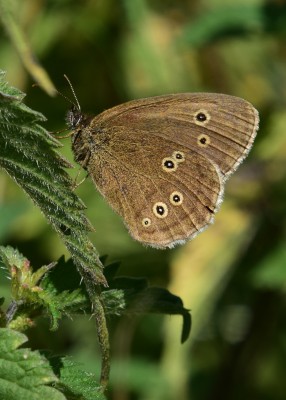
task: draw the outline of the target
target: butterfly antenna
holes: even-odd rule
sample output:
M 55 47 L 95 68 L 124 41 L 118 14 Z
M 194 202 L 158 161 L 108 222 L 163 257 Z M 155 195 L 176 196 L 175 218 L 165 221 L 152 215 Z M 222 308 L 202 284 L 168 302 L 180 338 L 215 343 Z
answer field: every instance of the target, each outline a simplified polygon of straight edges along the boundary
M 69 85 L 74 97 L 76 104 L 74 104 L 78 110 L 79 111 L 81 111 L 81 108 L 77 97 L 75 93 L 75 91 L 71 83 L 71 82 L 67 76 L 67 75 L 64 74 L 65 79 L 68 81 Z

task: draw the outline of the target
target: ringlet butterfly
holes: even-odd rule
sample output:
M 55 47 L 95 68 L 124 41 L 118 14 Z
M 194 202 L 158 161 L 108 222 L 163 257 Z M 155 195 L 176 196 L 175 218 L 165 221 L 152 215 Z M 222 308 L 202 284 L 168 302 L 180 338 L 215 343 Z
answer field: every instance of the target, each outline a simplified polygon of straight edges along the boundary
M 83 114 L 71 84 L 66 76 L 76 100 L 66 118 L 72 137 L 72 148 L 76 161 L 88 172 L 97 188 L 111 206 L 123 219 L 132 237 L 146 245 L 161 249 L 184 243 L 202 231 L 210 224 L 222 201 L 225 182 L 245 158 L 251 148 L 258 129 L 259 119 L 257 110 L 248 102 L 240 98 L 222 94 L 206 93 L 181 93 L 134 100 L 109 109 L 96 116 L 88 116 Z

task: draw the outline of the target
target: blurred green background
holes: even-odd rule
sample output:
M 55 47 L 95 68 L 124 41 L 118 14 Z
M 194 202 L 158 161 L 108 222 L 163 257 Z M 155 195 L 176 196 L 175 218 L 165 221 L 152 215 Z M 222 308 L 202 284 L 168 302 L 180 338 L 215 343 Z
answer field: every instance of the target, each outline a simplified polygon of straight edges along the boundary
M 192 242 L 172 250 L 164 251 L 145 248 L 131 239 L 121 221 L 97 193 L 88 179 L 76 190 L 87 205 L 87 214 L 97 230 L 91 237 L 101 254 L 108 254 L 108 261 L 121 260 L 120 274 L 147 277 L 151 284 L 165 287 L 183 299 L 185 307 L 192 309 L 193 325 L 191 337 L 184 345 L 180 344 L 181 318 L 153 316 L 109 320 L 112 349 L 112 365 L 110 399 L 175 400 L 257 399 L 262 400 L 285 399 L 286 345 L 286 244 L 286 1 L 241 0 L 234 2 L 230 0 L 79 0 L 17 1 L 6 1 L 27 37 L 35 55 L 58 89 L 71 98 L 71 92 L 62 74 L 69 75 L 84 112 L 96 114 L 110 107 L 131 99 L 168 93 L 202 91 L 220 92 L 242 97 L 253 103 L 260 113 L 260 129 L 251 154 L 227 184 L 224 202 L 214 224 Z M 68 255 L 63 245 L 39 212 L 7 175 L 0 170 L 0 243 L 15 246 L 36 266 L 53 261 L 63 254 Z M 79 316 L 72 321 L 64 321 L 57 333 L 50 333 L 47 320 L 29 332 L 31 347 L 52 349 L 55 353 L 71 354 L 81 361 L 89 371 L 98 371 L 97 346 L 93 321 Z M 66 111 L 71 106 L 61 97 L 52 98 L 39 88 L 33 88 L 34 79 L 29 75 L 8 36 L 2 27 L 0 33 L 0 68 L 6 70 L 9 83 L 27 93 L 26 104 L 48 117 L 45 127 L 50 131 L 64 129 Z M 1 274 L 1 295 L 8 296 L 9 281 Z M 70 140 L 66 139 L 61 153 L 71 160 Z

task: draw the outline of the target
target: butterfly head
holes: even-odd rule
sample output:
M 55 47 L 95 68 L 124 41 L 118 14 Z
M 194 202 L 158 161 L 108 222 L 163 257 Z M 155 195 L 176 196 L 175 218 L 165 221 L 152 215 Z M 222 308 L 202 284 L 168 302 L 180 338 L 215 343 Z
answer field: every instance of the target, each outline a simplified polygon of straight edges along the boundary
M 71 130 L 76 130 L 82 122 L 83 118 L 83 114 L 82 114 L 80 105 L 78 99 L 76 95 L 73 87 L 69 79 L 65 74 L 64 76 L 68 83 L 71 89 L 75 102 L 71 100 L 64 95 L 61 94 L 63 93 L 57 92 L 61 95 L 73 105 L 67 113 L 66 118 L 66 122 L 68 126 Z
M 73 105 L 67 113 L 66 118 L 66 122 L 68 126 L 71 130 L 75 130 L 81 123 L 83 119 L 83 115 L 80 109 L 75 105 Z

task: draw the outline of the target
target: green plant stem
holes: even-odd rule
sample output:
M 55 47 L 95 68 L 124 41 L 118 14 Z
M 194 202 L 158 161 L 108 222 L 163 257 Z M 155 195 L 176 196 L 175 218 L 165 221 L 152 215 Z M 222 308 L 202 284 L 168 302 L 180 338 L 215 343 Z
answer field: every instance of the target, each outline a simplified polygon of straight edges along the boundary
M 98 284 L 95 288 L 94 284 L 86 273 L 83 270 L 81 274 L 84 280 L 87 291 L 92 304 L 93 311 L 96 321 L 96 326 L 98 339 L 101 352 L 101 369 L 100 382 L 103 393 L 107 387 L 109 381 L 110 365 L 110 350 L 109 335 L 106 318 L 105 311 L 101 298 L 101 288 Z
M 95 306 L 96 306 L 94 314 L 95 314 L 98 338 L 101 351 L 101 370 L 100 383 L 103 391 L 105 390 L 108 384 L 109 379 L 110 367 L 110 354 L 109 333 L 107 327 L 105 312 L 103 305 L 99 296 L 95 297 L 95 295 L 93 300 L 95 300 L 92 304 L 96 303 Z
M 36 57 L 32 50 L 26 37 L 24 33 L 19 25 L 15 19 L 12 10 L 12 6 L 10 0 L 0 0 L 0 19 L 6 32 L 16 49 L 24 65 L 27 70 L 35 80 L 49 95 L 53 96 L 57 93 L 56 89 L 53 84 L 46 72 L 38 62 Z

